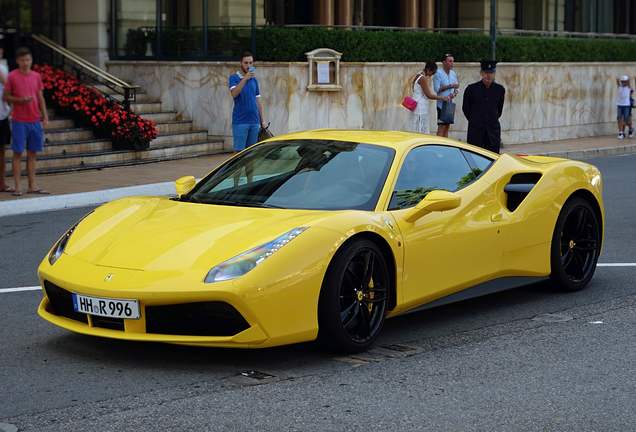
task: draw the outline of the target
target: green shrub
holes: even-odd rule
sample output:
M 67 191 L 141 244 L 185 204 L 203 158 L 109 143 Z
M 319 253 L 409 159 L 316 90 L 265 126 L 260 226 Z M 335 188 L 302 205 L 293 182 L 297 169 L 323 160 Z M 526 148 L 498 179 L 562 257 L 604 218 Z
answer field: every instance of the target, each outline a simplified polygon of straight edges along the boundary
M 396 31 L 367 31 L 313 28 L 298 29 L 269 27 L 257 29 L 257 58 L 262 61 L 303 61 L 307 58 L 304 53 L 317 48 L 331 48 L 343 53 L 342 61 L 353 62 L 422 62 L 426 60 L 439 60 L 444 53 L 453 53 L 456 61 L 477 61 L 490 56 L 490 38 L 484 34 L 463 34 Z M 497 40 L 497 60 L 509 62 L 566 62 L 613 61 L 636 61 L 636 41 L 630 40 L 602 39 L 584 39 L 549 37 L 518 36 L 500 36 Z
M 438 33 L 407 31 L 372 31 L 329 29 L 316 27 L 298 28 L 264 27 L 256 30 L 256 54 L 259 61 L 306 61 L 305 52 L 318 48 L 331 48 L 343 53 L 343 62 L 421 62 L 429 60 L 439 60 L 444 53 L 453 53 L 457 62 L 477 61 L 490 56 L 490 41 L 487 35 L 479 33 Z M 509 62 L 549 62 L 636 61 L 636 40 L 567 38 L 524 36 L 503 36 L 497 38 L 497 60 Z M 251 29 L 208 27 L 208 54 L 203 53 L 203 30 L 198 28 L 162 28 L 161 33 L 161 50 L 164 57 L 179 59 L 211 58 L 237 59 L 244 50 L 251 48 Z M 125 49 L 126 55 L 140 57 L 145 55 L 148 41 L 155 52 L 155 32 L 148 29 L 130 29 L 127 34 Z
M 147 47 L 147 37 L 143 29 L 129 29 L 126 35 L 126 41 L 124 49 L 127 56 L 141 57 L 145 55 Z

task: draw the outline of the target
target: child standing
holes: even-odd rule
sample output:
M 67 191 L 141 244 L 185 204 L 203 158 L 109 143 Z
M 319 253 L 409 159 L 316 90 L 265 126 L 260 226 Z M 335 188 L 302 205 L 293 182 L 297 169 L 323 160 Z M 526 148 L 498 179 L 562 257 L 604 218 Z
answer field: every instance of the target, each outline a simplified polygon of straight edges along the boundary
M 630 86 L 630 78 L 626 75 L 622 75 L 617 81 L 618 88 L 616 101 L 617 105 L 618 138 L 621 140 L 625 138 L 625 126 L 628 125 L 628 135 L 630 139 L 634 136 L 634 132 L 631 119 L 631 97 L 633 90 Z

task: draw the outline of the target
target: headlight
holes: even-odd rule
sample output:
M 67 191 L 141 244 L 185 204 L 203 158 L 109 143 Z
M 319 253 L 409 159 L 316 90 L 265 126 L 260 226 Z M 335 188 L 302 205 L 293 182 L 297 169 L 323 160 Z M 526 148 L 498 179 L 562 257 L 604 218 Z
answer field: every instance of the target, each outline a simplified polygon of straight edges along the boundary
M 229 280 L 237 278 L 247 273 L 303 232 L 308 228 L 306 226 L 293 229 L 271 241 L 260 246 L 256 247 L 226 261 L 216 266 L 209 271 L 204 280 L 205 283 L 210 283 Z
M 70 237 L 77 226 L 77 223 L 67 231 L 58 241 L 53 248 L 49 255 L 48 259 L 50 264 L 53 265 L 61 256 L 67 244 Z
M 80 222 L 90 215 L 94 211 L 92 211 L 84 216 L 67 231 L 57 242 L 49 254 L 48 259 L 49 263 L 52 265 L 60 258 L 64 251 L 70 237 Z

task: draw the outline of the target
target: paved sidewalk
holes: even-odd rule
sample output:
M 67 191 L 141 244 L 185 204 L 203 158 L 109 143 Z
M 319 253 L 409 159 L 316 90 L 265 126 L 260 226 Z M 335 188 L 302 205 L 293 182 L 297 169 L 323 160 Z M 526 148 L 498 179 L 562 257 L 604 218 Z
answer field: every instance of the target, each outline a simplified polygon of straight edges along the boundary
M 53 195 L 87 192 L 131 186 L 167 182 L 171 182 L 182 176 L 192 175 L 198 178 L 202 177 L 229 157 L 230 153 L 196 158 L 129 166 L 82 171 L 59 174 L 38 176 L 37 178 L 38 186 L 48 191 Z M 29 199 L 42 196 L 25 194 L 20 197 L 15 197 L 9 193 L 0 193 L 0 201 Z M 23 192 L 27 190 L 27 180 L 24 176 L 21 183 Z M 5 180 L 9 186 L 13 187 L 13 179 L 9 177 Z
M 230 153 L 197 158 L 122 167 L 39 176 L 38 186 L 51 192 L 51 196 L 41 196 L 25 194 L 21 197 L 15 197 L 8 193 L 0 193 L 0 216 L 66 208 L 97 204 L 123 196 L 146 194 L 161 194 L 174 193 L 173 181 L 184 175 L 192 175 L 198 178 L 202 177 L 229 157 Z M 566 140 L 504 146 L 503 152 L 547 155 L 577 159 L 585 159 L 599 156 L 636 153 L 636 138 L 619 140 L 614 136 L 602 136 Z M 27 186 L 26 179 L 22 179 L 23 191 Z M 12 186 L 12 179 L 7 178 L 8 184 Z

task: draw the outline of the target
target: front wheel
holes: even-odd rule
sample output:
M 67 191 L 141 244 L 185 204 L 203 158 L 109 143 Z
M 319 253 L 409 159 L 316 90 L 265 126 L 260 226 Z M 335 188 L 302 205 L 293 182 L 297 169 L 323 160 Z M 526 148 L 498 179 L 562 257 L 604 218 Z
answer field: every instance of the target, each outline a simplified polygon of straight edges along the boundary
M 319 341 L 328 348 L 335 351 L 351 353 L 360 352 L 369 348 L 377 338 L 382 328 L 387 308 L 390 284 L 388 267 L 383 254 L 377 245 L 370 240 L 360 239 L 348 243 L 337 253 L 329 267 L 322 286 L 319 303 Z
M 601 241 L 601 226 L 598 216 L 589 202 L 583 198 L 576 197 L 567 201 L 558 217 L 553 236 L 551 248 L 551 264 L 552 272 L 550 278 L 561 291 L 575 291 L 583 289 L 589 282 L 594 274 L 600 253 Z

